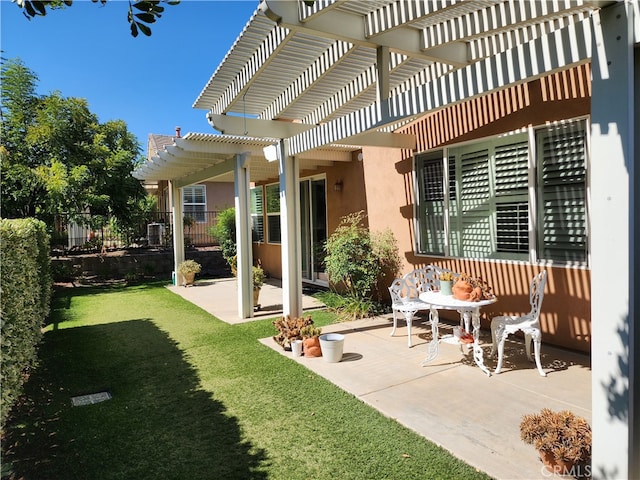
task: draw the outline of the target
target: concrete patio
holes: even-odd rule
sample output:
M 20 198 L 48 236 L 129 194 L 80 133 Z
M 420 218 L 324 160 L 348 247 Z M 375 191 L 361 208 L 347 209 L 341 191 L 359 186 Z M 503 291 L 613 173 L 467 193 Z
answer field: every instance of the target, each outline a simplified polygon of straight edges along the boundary
M 260 341 L 267 347 L 287 356 L 431 441 L 441 446 L 471 465 L 497 479 L 538 479 L 552 477 L 543 469 L 534 449 L 519 439 L 519 423 L 524 414 L 537 412 L 546 407 L 555 410 L 569 409 L 591 422 L 591 373 L 590 356 L 544 345 L 542 349 L 542 366 L 548 377 L 539 376 L 534 365 L 525 359 L 523 341 L 510 336 L 505 347 L 505 360 L 501 374 L 488 377 L 475 365 L 472 355 L 458 346 L 441 342 L 439 356 L 427 366 L 421 367 L 431 337 L 430 328 L 423 320 L 414 322 L 412 348 L 407 347 L 406 328 L 401 320 L 395 336 L 391 338 L 392 315 L 388 314 L 374 318 L 336 324 L 324 328 L 323 332 L 340 332 L 346 335 L 343 359 L 340 363 L 329 363 L 320 358 L 293 357 L 270 338 Z M 199 280 L 195 286 L 189 288 L 173 286 L 167 287 L 226 323 L 237 323 L 253 320 L 237 318 L 236 279 Z M 261 307 L 253 319 L 275 317 L 282 313 L 282 292 L 277 281 L 271 280 L 262 288 L 260 300 Z M 490 332 L 482 331 L 481 343 L 485 352 L 485 364 L 493 371 L 496 359 L 489 358 Z M 321 308 L 322 304 L 309 295 L 303 295 L 303 309 Z M 453 324 L 444 323 L 439 330 L 441 335 L 451 334 Z

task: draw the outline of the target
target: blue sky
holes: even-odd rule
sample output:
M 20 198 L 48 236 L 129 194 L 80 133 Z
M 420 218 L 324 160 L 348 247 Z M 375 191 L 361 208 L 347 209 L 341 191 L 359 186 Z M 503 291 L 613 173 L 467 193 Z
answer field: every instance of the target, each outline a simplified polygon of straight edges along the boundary
M 0 0 L 1 49 L 3 58 L 19 58 L 39 77 L 38 94 L 47 94 L 58 89 L 63 96 L 86 98 L 91 111 L 99 117 L 100 122 L 122 118 L 145 150 L 149 133 L 174 135 L 176 125 L 181 127 L 183 135 L 189 132 L 218 133 L 208 125 L 205 117 L 206 111 L 192 108 L 193 103 L 257 7 L 259 0 L 184 0 L 177 6 L 166 6 L 163 16 L 152 27 L 152 36 L 131 37 L 127 20 L 128 2 L 120 0 L 109 0 L 105 6 L 85 0 L 75 0 L 72 7 L 61 11 L 51 11 L 45 16 L 27 20 L 17 6 L 8 0 Z

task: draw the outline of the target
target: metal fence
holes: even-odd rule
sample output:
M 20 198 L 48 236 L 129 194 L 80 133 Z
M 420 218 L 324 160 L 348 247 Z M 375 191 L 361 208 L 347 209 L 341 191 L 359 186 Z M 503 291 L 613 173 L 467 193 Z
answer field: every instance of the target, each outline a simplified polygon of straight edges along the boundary
M 173 243 L 173 228 L 171 212 L 154 212 L 146 215 L 133 227 L 126 229 L 119 228 L 111 217 L 86 214 L 66 215 L 58 215 L 55 220 L 52 236 L 52 249 L 73 252 L 89 252 L 141 247 L 171 248 Z M 210 228 L 215 225 L 217 221 L 218 211 L 205 211 L 207 212 L 186 213 L 183 218 L 184 228 L 185 246 L 210 246 L 219 244 L 210 233 Z

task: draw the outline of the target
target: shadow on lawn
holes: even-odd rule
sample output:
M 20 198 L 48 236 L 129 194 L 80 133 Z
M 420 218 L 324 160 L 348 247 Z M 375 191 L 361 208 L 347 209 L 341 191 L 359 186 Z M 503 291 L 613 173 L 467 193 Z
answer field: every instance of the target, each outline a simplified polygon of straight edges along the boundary
M 11 465 L 12 473 L 4 478 L 49 480 L 133 478 L 138 479 L 261 479 L 267 476 L 259 469 L 265 461 L 265 453 L 243 440 L 237 420 L 225 413 L 225 406 L 211 393 L 200 389 L 198 375 L 174 341 L 147 319 L 136 319 L 123 322 L 57 330 L 47 333 L 40 350 L 40 366 L 31 375 L 25 387 L 26 399 L 14 410 L 2 443 L 3 463 Z M 113 397 L 110 401 L 73 408 L 70 397 L 107 390 Z

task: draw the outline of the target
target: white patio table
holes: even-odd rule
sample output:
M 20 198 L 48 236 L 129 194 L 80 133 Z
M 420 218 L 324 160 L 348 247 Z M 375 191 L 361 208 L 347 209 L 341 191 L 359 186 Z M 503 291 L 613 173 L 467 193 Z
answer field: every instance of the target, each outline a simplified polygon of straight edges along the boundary
M 436 358 L 438 354 L 438 347 L 440 339 L 438 333 L 438 322 L 439 318 L 438 309 L 455 310 L 459 312 L 462 316 L 464 323 L 465 330 L 469 332 L 470 322 L 473 327 L 473 351 L 474 361 L 478 366 L 487 376 L 491 375 L 490 371 L 484 364 L 483 355 L 483 351 L 479 344 L 480 322 L 479 312 L 481 307 L 497 302 L 496 296 L 490 299 L 475 301 L 467 301 L 459 300 L 450 295 L 443 295 L 438 291 L 426 291 L 419 295 L 419 299 L 430 305 L 430 320 L 432 331 L 432 339 L 428 346 L 428 350 L 427 357 L 421 362 L 422 367 Z

